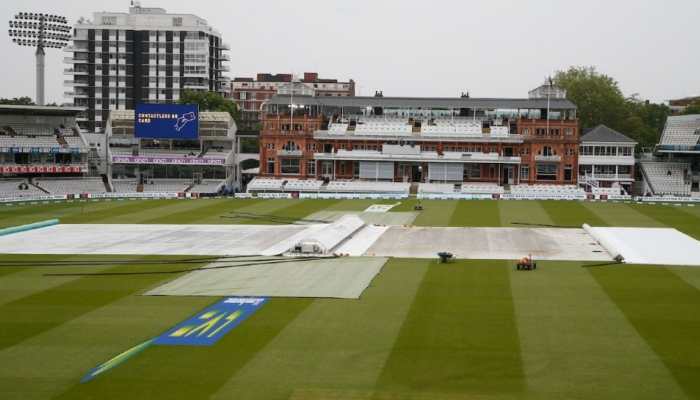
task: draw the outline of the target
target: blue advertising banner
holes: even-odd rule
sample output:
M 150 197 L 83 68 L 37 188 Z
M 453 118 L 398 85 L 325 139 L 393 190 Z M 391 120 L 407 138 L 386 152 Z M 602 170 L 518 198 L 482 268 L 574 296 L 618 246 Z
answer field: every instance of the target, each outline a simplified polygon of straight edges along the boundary
M 174 345 L 207 346 L 213 345 L 227 333 L 246 319 L 256 311 L 266 302 L 267 298 L 232 297 L 223 300 L 201 311 L 194 316 L 170 329 L 154 339 L 153 345 Z
M 199 113 L 197 105 L 165 104 L 139 104 L 136 106 L 134 123 L 135 133 L 135 137 L 142 138 L 167 139 L 178 139 L 193 140 L 198 139 L 199 127 Z

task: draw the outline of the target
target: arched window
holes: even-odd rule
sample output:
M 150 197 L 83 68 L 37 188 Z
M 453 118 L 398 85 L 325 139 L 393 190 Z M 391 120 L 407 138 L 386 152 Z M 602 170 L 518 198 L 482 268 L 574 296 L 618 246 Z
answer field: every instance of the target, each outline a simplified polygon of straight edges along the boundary
M 288 141 L 283 147 L 283 150 L 290 151 L 300 150 L 300 148 L 296 143 L 292 141 Z
M 542 152 L 543 156 L 552 156 L 553 154 L 552 148 L 549 146 L 544 146 Z

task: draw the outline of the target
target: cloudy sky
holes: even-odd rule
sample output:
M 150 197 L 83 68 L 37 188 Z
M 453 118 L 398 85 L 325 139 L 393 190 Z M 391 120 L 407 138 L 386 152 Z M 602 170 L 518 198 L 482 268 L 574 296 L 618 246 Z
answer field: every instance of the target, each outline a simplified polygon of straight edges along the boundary
M 170 12 L 198 14 L 221 32 L 231 47 L 230 76 L 252 76 L 258 72 L 291 72 L 318 71 L 322 77 L 356 80 L 361 94 L 366 95 L 382 89 L 386 96 L 458 96 L 461 91 L 469 91 L 474 97 L 521 97 L 555 71 L 573 65 L 592 65 L 617 80 L 626 95 L 637 93 L 644 98 L 659 101 L 690 95 L 700 95 L 700 0 L 593 0 L 583 1 L 555 0 L 346 0 L 259 0 L 251 1 L 229 0 L 144 0 L 141 5 L 167 8 Z M 20 10 L 62 14 L 74 21 L 95 11 L 128 11 L 129 0 L 2 0 L 0 4 L 0 15 L 7 20 Z M 0 45 L 0 76 L 4 77 L 0 97 L 34 96 L 34 70 L 33 49 L 14 46 L 4 33 Z M 47 101 L 63 102 L 64 52 L 53 50 L 47 57 Z

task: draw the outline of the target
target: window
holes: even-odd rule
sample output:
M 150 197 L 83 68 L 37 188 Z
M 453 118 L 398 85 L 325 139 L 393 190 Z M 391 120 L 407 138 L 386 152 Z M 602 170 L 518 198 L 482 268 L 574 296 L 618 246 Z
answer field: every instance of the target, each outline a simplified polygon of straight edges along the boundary
M 564 180 L 567 181 L 571 181 L 573 178 L 573 169 L 572 165 L 568 164 L 567 164 L 564 169 Z
M 552 156 L 553 154 L 552 148 L 549 146 L 544 146 L 542 150 L 542 155 L 545 156 Z
M 564 134 L 567 136 L 572 136 L 573 134 L 573 128 L 564 128 Z
M 184 54 L 184 61 L 187 63 L 205 63 L 207 60 L 207 55 L 203 54 L 197 54 L 187 53 L 189 54 Z
M 523 181 L 529 181 L 530 171 L 530 170 L 529 166 L 521 166 L 520 169 L 520 180 Z
M 242 100 L 246 100 L 247 98 L 247 92 L 239 92 L 239 99 Z
M 309 160 L 307 161 L 306 170 L 306 174 L 309 175 L 316 175 L 316 164 L 315 160 Z
M 283 150 L 290 151 L 295 151 L 300 150 L 300 148 L 297 144 L 292 141 L 288 141 L 283 147 Z
M 268 158 L 267 163 L 267 173 L 270 174 L 274 174 L 275 172 L 275 159 L 273 158 Z
M 557 176 L 557 164 L 537 164 L 537 180 L 556 180 Z
M 529 135 L 529 128 L 524 128 L 522 131 L 522 135 Z
M 183 22 L 183 21 L 182 17 L 173 17 L 172 22 L 173 26 L 177 27 L 181 27 Z
M 520 151 L 521 155 L 528 155 L 530 151 L 529 147 L 522 147 Z
M 281 173 L 284 174 L 299 174 L 300 172 L 300 160 L 298 159 L 282 159 L 281 162 Z
M 464 167 L 463 178 L 466 182 L 467 181 L 471 179 L 480 179 L 481 177 L 481 169 L 480 165 L 476 164 L 465 164 Z
M 275 144 L 273 143 L 267 143 L 266 146 L 267 149 L 270 150 L 274 150 L 275 148 Z
M 102 25 L 116 25 L 117 23 L 117 17 L 115 16 L 103 16 L 102 19 Z

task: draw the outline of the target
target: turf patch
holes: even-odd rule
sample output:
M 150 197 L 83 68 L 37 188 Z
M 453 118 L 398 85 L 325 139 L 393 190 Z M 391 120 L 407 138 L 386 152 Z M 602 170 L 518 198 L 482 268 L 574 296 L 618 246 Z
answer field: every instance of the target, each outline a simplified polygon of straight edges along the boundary
M 591 274 L 658 356 L 690 398 L 700 398 L 700 348 L 696 339 L 700 337 L 700 314 L 697 309 L 700 302 L 700 291 L 693 287 L 665 268 L 641 266 L 622 266 L 613 268 L 590 268 Z
M 578 201 L 544 201 L 540 203 L 554 225 L 579 228 L 584 224 L 588 224 L 592 226 L 607 226 L 606 221 L 600 218 L 589 209 L 585 207 L 583 203 Z
M 652 218 L 662 224 L 676 229 L 693 237 L 697 240 L 700 240 L 700 218 L 689 213 L 684 212 L 682 208 L 670 205 L 661 205 L 654 207 L 650 207 L 647 205 L 634 205 L 633 208 L 646 216 Z
M 416 292 L 427 269 L 427 262 L 420 260 L 392 259 L 388 263 L 359 300 L 316 300 L 288 326 L 242 370 L 231 378 L 215 395 L 214 399 L 251 399 L 256 400 L 287 399 L 299 390 L 322 388 L 338 395 L 360 388 L 371 391 L 389 355 L 398 333 L 415 297 Z
M 524 388 L 524 379 L 510 286 L 509 269 L 506 263 L 499 261 L 462 261 L 448 264 L 439 264 L 431 262 L 413 304 L 376 386 L 377 391 L 402 392 L 458 392 L 472 395 L 521 392 Z
M 95 277 L 84 277 L 35 293 L 0 306 L 0 325 L 3 329 L 3 333 L 0 337 L 0 350 L 17 344 L 23 341 L 112 302 L 146 288 L 169 277 L 160 275 L 147 275 L 136 278 L 125 276 Z M 133 265 L 109 267 L 108 272 L 121 272 L 136 271 L 144 267 L 137 264 L 138 260 L 146 260 L 150 257 L 136 259 Z M 44 277 L 37 275 L 36 279 L 62 279 L 54 277 Z
M 491 200 L 485 200 L 467 201 L 458 201 L 449 221 L 449 226 L 456 227 L 490 227 L 499 226 L 500 221 L 498 214 L 499 202 Z

